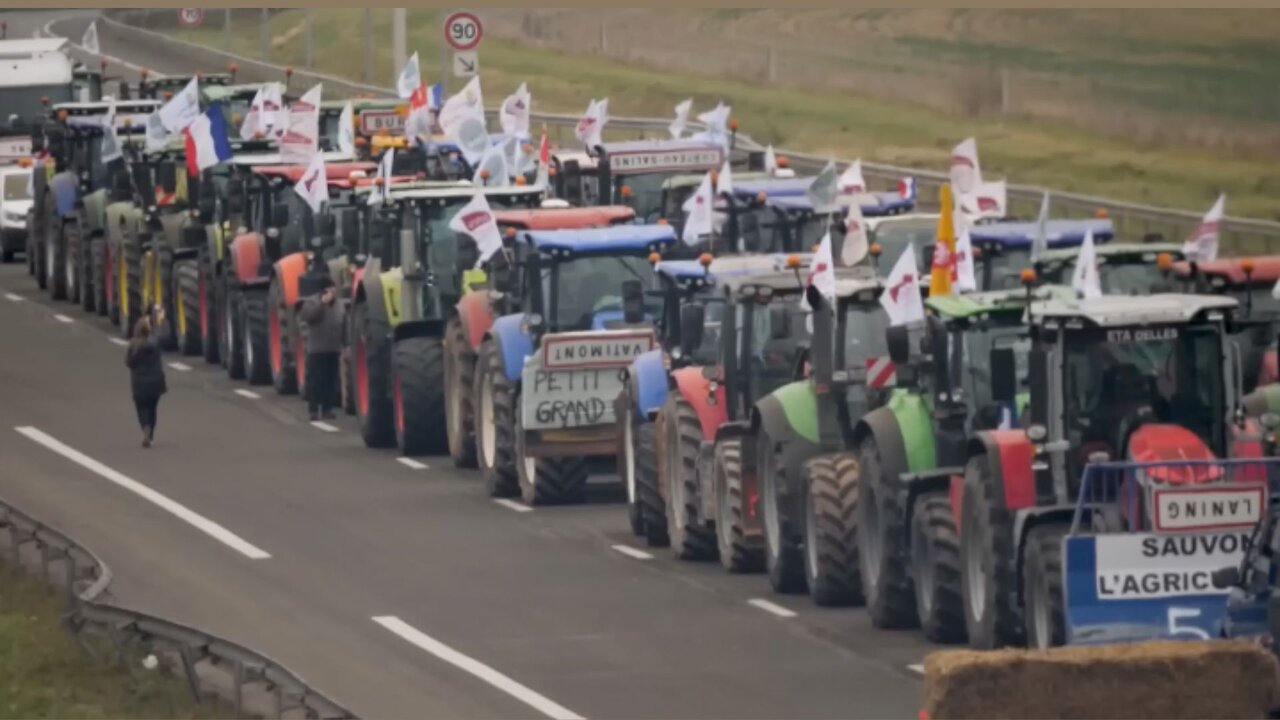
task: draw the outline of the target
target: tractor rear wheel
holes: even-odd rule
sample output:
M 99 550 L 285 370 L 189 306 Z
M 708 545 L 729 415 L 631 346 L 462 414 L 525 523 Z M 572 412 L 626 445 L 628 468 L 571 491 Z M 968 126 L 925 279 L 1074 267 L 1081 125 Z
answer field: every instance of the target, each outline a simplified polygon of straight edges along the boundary
M 250 385 L 267 385 L 271 379 L 268 352 L 268 303 L 266 294 L 260 291 L 242 292 L 241 304 L 244 358 L 244 370 Z
M 641 537 L 645 536 L 644 507 L 638 495 L 636 479 L 637 469 L 636 457 L 637 447 L 636 427 L 638 423 L 629 388 L 620 393 L 615 406 L 615 412 L 620 428 L 618 459 L 619 468 L 627 494 L 628 519 L 633 536 Z
M 159 338 L 163 348 L 167 350 L 175 350 L 179 349 L 178 324 L 178 310 L 175 298 L 176 286 L 174 269 L 175 261 L 172 248 L 167 245 L 161 245 L 157 251 L 155 264 L 159 285 L 159 297 L 155 298 L 154 302 L 163 308 L 165 315 L 165 326 L 164 331 L 160 333 Z
M 520 490 L 517 467 L 515 430 L 516 397 L 513 385 L 506 375 L 501 350 L 496 339 L 485 339 L 481 346 L 474 379 L 473 404 L 476 409 L 475 426 L 478 464 L 490 497 L 508 497 L 516 495 Z
M 666 493 L 666 513 L 671 546 L 679 558 L 685 560 L 713 560 L 717 554 L 717 541 L 714 529 L 702 515 L 698 469 L 698 460 L 703 438 L 701 423 L 689 402 L 679 392 L 671 392 L 663 409 L 665 437 L 663 464 Z
M 857 458 L 852 453 L 840 453 L 812 458 L 804 466 L 807 490 L 805 497 L 805 566 L 807 583 L 813 600 L 820 606 L 843 606 L 858 605 L 863 602 L 857 540 L 857 508 L 859 473 Z
M 747 516 L 749 499 L 744 496 L 741 459 L 742 445 L 741 440 L 735 438 L 718 443 L 715 449 L 714 467 L 717 515 L 716 530 L 720 562 L 724 568 L 733 573 L 744 573 L 755 572 L 763 568 L 763 549 L 761 536 L 746 533 L 745 521 Z
M 81 298 L 81 283 L 84 263 L 82 253 L 83 249 L 81 241 L 79 218 L 75 217 L 63 223 L 64 267 L 66 294 L 65 298 L 69 303 L 78 304 Z
M 670 543 L 668 532 L 665 502 L 659 488 L 658 422 L 654 421 L 640 424 L 636 429 L 636 495 L 642 509 L 644 534 L 649 547 L 667 547 Z
M 517 398 L 515 410 L 515 445 L 518 479 L 522 500 L 529 506 L 557 505 L 579 503 L 584 500 L 588 473 L 585 458 L 576 456 L 560 457 L 533 457 L 528 455 L 523 441 L 524 433 L 520 426 L 519 398 Z
M 860 468 L 858 507 L 858 543 L 860 554 L 859 566 L 862 573 L 862 587 L 868 612 L 875 627 L 885 629 L 903 629 L 917 626 L 918 621 L 909 567 L 909 555 L 906 543 L 906 515 L 897 490 L 897 479 L 885 465 L 877 440 L 869 434 L 858 447 L 857 456 Z
M 206 362 L 210 364 L 220 364 L 219 329 L 221 325 L 219 313 L 220 306 L 217 300 L 215 289 L 218 285 L 212 261 L 203 251 L 197 261 L 198 279 L 196 302 L 201 351 Z
M 760 481 L 760 496 L 758 501 L 761 509 L 765 566 L 772 588 L 778 593 L 800 593 L 806 590 L 803 554 L 794 519 L 788 517 L 782 506 L 784 499 L 781 489 L 790 486 L 785 465 L 775 443 L 762 428 L 758 440 L 761 457 L 757 465 Z
M 192 356 L 201 354 L 200 297 L 200 279 L 197 261 L 193 259 L 185 259 L 175 263 L 174 271 L 176 288 L 174 293 L 178 348 L 183 355 Z
M 46 233 L 45 242 L 46 246 L 45 261 L 46 286 L 53 300 L 64 300 L 67 295 L 67 271 L 66 236 L 63 230 L 64 221 L 60 218 L 56 218 Z
M 352 359 L 353 331 L 352 314 L 349 310 L 344 320 L 344 346 L 340 358 L 339 372 L 342 385 L 342 404 L 345 414 L 353 416 L 357 414 L 356 403 L 356 392 Z
M 294 362 L 293 344 L 290 335 L 287 320 L 288 310 L 285 305 L 283 285 L 279 275 L 274 274 L 268 292 L 268 344 L 272 384 L 277 394 L 288 395 L 299 393 L 297 380 L 298 374 L 293 366 Z
M 394 447 L 395 443 L 394 412 L 390 396 L 390 339 L 386 321 L 375 317 L 369 310 L 367 303 L 361 302 L 355 305 L 353 316 L 353 341 L 351 348 L 357 411 L 362 437 L 367 447 L 374 448 Z
M 90 272 L 92 276 L 92 312 L 100 316 L 108 316 L 109 304 L 107 281 L 110 271 L 107 261 L 107 240 L 102 237 L 95 237 L 90 242 Z
M 461 468 L 477 468 L 477 456 L 473 394 L 478 356 L 472 349 L 459 319 L 455 318 L 449 321 L 446 330 L 445 383 L 445 407 L 449 454 L 455 466 Z
M 107 316 L 110 323 L 117 326 L 121 323 L 121 314 L 120 283 L 122 275 L 120 260 L 120 243 L 113 243 L 108 237 L 103 244 L 103 283 L 105 287 L 104 293 L 107 304 Z
M 120 256 L 122 282 L 118 290 L 120 301 L 120 323 L 122 335 L 126 338 L 131 337 L 135 324 L 146 315 L 143 298 L 143 275 L 142 249 L 139 241 L 136 237 L 126 236 L 123 241 Z
M 95 288 L 97 275 L 94 271 L 92 252 L 92 239 L 83 236 L 84 226 L 76 222 L 74 231 L 75 235 L 74 243 L 77 261 L 77 288 L 76 299 L 80 305 L 81 309 L 89 313 L 94 313 L 96 306 Z
M 242 293 L 225 286 L 220 294 L 219 309 L 221 339 L 220 343 L 222 363 L 231 379 L 244 379 L 245 373 L 242 321 L 240 306 L 242 301 Z
M 941 491 L 922 494 L 916 498 L 912 515 L 911 564 L 919 620 L 926 638 L 935 643 L 949 643 L 962 642 L 965 638 L 964 608 L 962 594 L 959 543 L 948 492 Z
M 445 350 L 440 339 L 429 337 L 404 338 L 394 344 L 393 352 L 392 393 L 397 444 L 404 455 L 440 454 L 447 446 L 441 415 L 444 411 L 444 384 L 442 376 Z
M 1000 479 L 993 476 L 986 455 L 977 455 L 969 460 L 965 467 L 960 543 L 963 593 L 966 625 L 970 646 L 976 649 L 989 649 L 1018 644 L 1022 638 L 1023 622 L 1018 601 L 1015 550 L 1012 546 L 1012 515 L 1004 508 Z
M 1065 612 L 1063 582 L 1063 541 L 1070 529 L 1066 524 L 1052 523 L 1034 527 L 1029 531 L 1024 557 L 1023 584 L 1026 624 L 1025 629 L 1028 647 L 1045 649 L 1065 644 Z

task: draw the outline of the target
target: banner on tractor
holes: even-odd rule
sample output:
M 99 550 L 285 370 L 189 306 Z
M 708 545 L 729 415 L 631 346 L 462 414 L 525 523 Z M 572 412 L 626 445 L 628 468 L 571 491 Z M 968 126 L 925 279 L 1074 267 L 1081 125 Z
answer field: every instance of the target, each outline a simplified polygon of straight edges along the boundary
M 610 170 L 615 174 L 681 171 L 707 171 L 718 169 L 724 161 L 724 152 L 717 147 L 704 147 L 666 150 L 645 150 L 630 152 L 626 151 L 609 154 Z

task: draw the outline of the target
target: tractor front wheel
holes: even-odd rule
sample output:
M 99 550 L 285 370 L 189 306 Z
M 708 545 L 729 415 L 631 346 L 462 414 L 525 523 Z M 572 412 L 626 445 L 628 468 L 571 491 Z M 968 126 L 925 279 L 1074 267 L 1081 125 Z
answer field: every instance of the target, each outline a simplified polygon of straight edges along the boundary
M 350 349 L 356 395 L 356 407 L 362 438 L 368 448 L 394 447 L 395 443 L 394 412 L 390 397 L 390 342 L 387 322 L 373 316 L 365 302 L 356 303 L 353 315 L 353 341 Z
M 202 341 L 200 319 L 200 281 L 198 263 L 193 258 L 175 262 L 174 271 L 176 285 L 174 295 L 176 307 L 175 317 L 178 346 L 183 355 L 191 356 L 200 355 Z
M 762 537 L 747 532 L 747 518 L 750 513 L 750 499 L 744 496 L 741 440 L 734 438 L 718 443 L 715 449 L 714 467 L 717 515 L 716 528 L 719 558 L 723 567 L 731 573 L 746 573 L 759 571 L 763 566 L 763 554 Z
M 999 478 L 993 476 L 986 455 L 977 455 L 969 460 L 965 468 L 961 525 L 961 554 L 962 582 L 966 625 L 970 646 L 976 649 L 990 649 L 1017 644 L 1022 638 L 1023 623 L 1018 602 L 1015 550 L 1012 546 L 1012 516 L 1004 507 Z
M 444 358 L 443 344 L 438 338 L 426 337 L 404 338 L 395 343 L 393 350 L 392 390 L 397 444 L 404 455 L 439 454 L 447 448 L 441 420 L 444 409 L 444 389 L 441 375 Z
M 885 629 L 900 629 L 914 627 L 918 622 L 910 573 L 905 511 L 897 489 L 897 477 L 885 465 L 880 448 L 874 436 L 867 436 L 859 446 L 857 454 L 860 470 L 858 506 L 859 562 L 866 605 L 874 627 Z
M 95 237 L 90 242 L 90 272 L 93 278 L 91 282 L 92 290 L 92 311 L 101 317 L 109 314 L 109 303 L 108 284 L 110 276 L 110 267 L 107 261 L 107 240 L 102 237 Z
M 761 456 L 757 466 L 760 478 L 760 504 L 763 529 L 765 565 L 772 589 L 780 593 L 803 593 L 806 588 L 803 557 L 795 524 L 782 507 L 784 500 L 782 489 L 788 486 L 787 470 L 772 438 L 762 429 L 758 439 Z
M 450 320 L 446 329 L 445 380 L 445 410 L 449 454 L 455 466 L 461 468 L 477 468 L 477 444 L 475 428 L 475 411 L 473 399 L 473 390 L 478 359 L 469 342 L 459 319 L 455 318 Z
M 804 466 L 807 491 L 805 495 L 805 564 L 807 583 L 813 600 L 820 606 L 845 606 L 862 604 L 863 600 L 857 541 L 857 509 L 859 466 L 856 457 L 849 452 L 812 458 Z
M 926 638 L 935 643 L 955 643 L 965 640 L 964 606 L 962 597 L 959 542 L 948 492 L 929 492 L 916 498 L 912 515 L 911 564 L 919 620 Z
M 473 388 L 478 464 L 490 497 L 511 497 L 520 491 L 516 460 L 515 422 L 516 404 L 515 389 L 506 375 L 500 348 L 495 339 L 488 339 L 481 345 Z
M 1065 644 L 1065 616 L 1063 586 L 1063 541 L 1068 531 L 1068 525 L 1053 523 L 1034 527 L 1028 534 L 1024 563 L 1023 582 L 1026 620 L 1025 628 L 1028 647 L 1045 649 Z
M 671 546 L 679 558 L 685 560 L 712 560 L 716 558 L 718 547 L 714 529 L 702 514 L 698 468 L 698 460 L 703 438 L 701 424 L 694 409 L 684 397 L 677 392 L 671 392 L 663 409 L 665 437 L 662 465 L 666 492 L 666 513 Z
M 519 398 L 517 396 L 515 410 L 515 445 L 518 481 L 522 499 L 529 506 L 557 505 L 579 503 L 585 499 L 585 488 L 588 478 L 588 469 L 584 458 L 576 456 L 558 457 L 533 457 L 528 455 L 524 443 L 524 433 L 520 424 Z
M 297 380 L 298 375 L 294 367 L 294 353 L 286 318 L 288 310 L 285 304 L 283 285 L 277 273 L 272 279 L 268 292 L 268 348 L 272 385 L 277 393 L 283 395 L 291 395 L 299 392 Z
M 265 293 L 256 291 L 242 293 L 242 324 L 245 373 L 250 385 L 264 385 L 270 383 L 271 378 L 268 354 L 268 301 Z

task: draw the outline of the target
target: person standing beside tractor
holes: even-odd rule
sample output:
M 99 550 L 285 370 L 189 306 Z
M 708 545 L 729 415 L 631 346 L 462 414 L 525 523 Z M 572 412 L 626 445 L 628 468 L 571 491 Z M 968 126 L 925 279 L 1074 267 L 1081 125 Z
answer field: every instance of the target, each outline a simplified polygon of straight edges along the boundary
M 334 418 L 333 409 L 339 402 L 339 354 L 342 349 L 344 308 L 338 301 L 335 289 L 331 281 L 321 292 L 304 300 L 301 317 L 307 326 L 306 389 L 311 421 Z

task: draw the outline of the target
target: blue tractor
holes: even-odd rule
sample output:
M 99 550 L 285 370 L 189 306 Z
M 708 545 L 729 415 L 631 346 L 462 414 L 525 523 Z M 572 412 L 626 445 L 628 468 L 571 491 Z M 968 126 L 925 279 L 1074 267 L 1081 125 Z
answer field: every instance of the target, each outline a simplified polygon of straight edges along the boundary
M 590 472 L 613 472 L 618 448 L 615 403 L 626 367 L 638 356 L 654 348 L 656 340 L 651 321 L 656 310 L 647 292 L 655 284 L 651 263 L 677 241 L 670 225 L 654 224 L 568 230 L 526 231 L 517 233 L 513 243 L 493 259 L 495 291 L 517 299 L 519 311 L 497 317 L 481 344 L 474 382 L 479 463 L 489 493 L 496 498 L 518 494 L 530 505 L 581 502 Z

